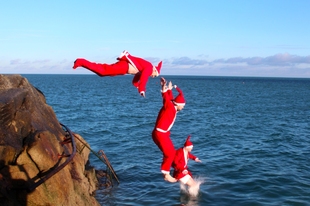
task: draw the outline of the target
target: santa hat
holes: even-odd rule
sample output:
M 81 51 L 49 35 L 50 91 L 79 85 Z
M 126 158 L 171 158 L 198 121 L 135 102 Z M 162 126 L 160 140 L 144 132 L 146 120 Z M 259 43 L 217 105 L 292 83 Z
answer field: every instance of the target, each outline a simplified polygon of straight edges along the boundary
M 157 67 L 155 65 L 156 70 L 157 68 L 158 73 L 159 74 L 160 74 L 160 70 L 162 65 L 162 60 L 158 65 Z
M 192 135 L 189 135 L 185 143 L 184 142 L 184 147 L 193 147 L 193 145 L 189 140 L 191 136 Z
M 174 100 L 173 102 L 177 105 L 185 105 L 185 100 L 183 96 L 183 93 L 175 84 L 175 88 L 178 90 L 179 94 Z

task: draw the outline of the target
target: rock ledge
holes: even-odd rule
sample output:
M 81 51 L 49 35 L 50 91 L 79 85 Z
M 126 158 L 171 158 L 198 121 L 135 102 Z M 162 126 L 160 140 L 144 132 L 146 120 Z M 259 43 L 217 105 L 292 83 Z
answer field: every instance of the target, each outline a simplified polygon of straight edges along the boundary
M 100 205 L 93 196 L 97 188 L 98 184 L 94 168 L 86 166 L 89 162 L 89 150 L 86 149 L 82 150 L 83 146 L 79 141 L 76 141 L 77 152 L 72 161 L 66 166 L 52 177 L 31 192 L 27 192 L 24 188 L 29 187 L 42 178 L 54 168 L 66 161 L 66 157 L 58 158 L 58 154 L 72 154 L 72 148 L 71 144 L 60 145 L 65 139 L 66 133 L 60 125 L 52 108 L 46 104 L 45 96 L 30 84 L 27 79 L 17 75 L 0 75 L 0 201 L 1 205 L 64 205 L 68 206 L 85 205 Z M 83 138 L 79 136 L 84 142 Z

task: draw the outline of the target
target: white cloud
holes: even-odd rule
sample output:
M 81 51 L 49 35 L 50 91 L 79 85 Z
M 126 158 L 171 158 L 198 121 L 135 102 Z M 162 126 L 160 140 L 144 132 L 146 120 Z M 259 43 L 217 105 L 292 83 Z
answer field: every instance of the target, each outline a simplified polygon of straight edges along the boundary
M 177 58 L 173 60 L 172 60 L 171 64 L 180 65 L 204 65 L 209 64 L 209 62 L 205 60 L 196 59 L 192 59 L 188 57 L 179 57 L 181 58 Z
M 245 76 L 290 77 L 301 77 L 310 78 L 310 56 L 304 56 L 292 55 L 288 53 L 278 54 L 265 57 L 250 57 L 246 58 L 240 57 L 235 57 L 224 59 L 207 60 L 208 56 L 200 56 L 197 58 L 183 57 L 177 58 L 163 59 L 152 57 L 144 58 L 156 66 L 161 61 L 163 61 L 162 72 L 163 75 L 198 75 L 221 76 Z M 89 74 L 92 73 L 85 69 L 72 70 L 73 62 L 65 59 L 55 61 L 50 59 L 34 60 L 12 59 L 5 64 L 3 60 L 0 69 L 0 73 L 17 73 L 24 74 L 22 73 L 57 74 Z
M 285 54 L 277 54 L 272 56 L 264 57 L 256 57 L 244 58 L 240 57 L 230 58 L 226 60 L 222 59 L 215 60 L 210 63 L 225 63 L 229 64 L 240 63 L 246 63 L 249 65 L 255 65 L 284 66 L 292 66 L 303 63 L 310 64 L 310 55 L 308 56 L 303 56 L 291 55 L 287 53 L 283 53 Z
M 163 70 L 162 74 L 167 74 L 172 75 L 174 74 L 191 75 L 230 76 L 250 76 L 273 77 L 303 77 L 310 78 L 310 56 L 301 56 L 286 53 L 265 57 L 251 57 L 247 58 L 239 57 L 234 57 L 226 59 L 217 59 L 210 61 L 205 60 L 207 59 L 194 59 L 187 57 L 176 58 L 168 61 L 164 62 Z
M 10 64 L 13 65 L 24 65 L 28 64 L 26 65 L 39 64 L 45 64 L 51 61 L 52 60 L 47 59 L 41 60 L 27 61 L 19 59 L 14 59 L 10 61 Z
M 4 61 L 0 67 L 0 73 L 12 73 L 17 74 L 15 73 L 22 74 L 32 73 L 45 74 L 57 74 L 68 73 L 69 68 L 72 69 L 72 62 L 65 59 L 57 61 L 50 60 L 50 59 L 35 60 L 29 61 L 30 60 L 15 59 L 11 59 L 7 65 Z

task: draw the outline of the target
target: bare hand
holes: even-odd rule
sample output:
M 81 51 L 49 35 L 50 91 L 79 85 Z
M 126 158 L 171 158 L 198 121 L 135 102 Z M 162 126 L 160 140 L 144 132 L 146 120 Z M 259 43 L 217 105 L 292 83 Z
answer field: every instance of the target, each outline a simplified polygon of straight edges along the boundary
M 173 89 L 173 86 L 171 80 L 168 85 L 168 89 L 171 90 Z
M 140 94 L 145 98 L 145 93 Z
M 164 86 L 168 83 L 167 82 L 164 78 L 165 77 L 161 77 L 161 85 Z
M 195 161 L 198 162 L 202 163 L 201 159 L 200 161 L 199 158 L 196 158 Z
M 182 173 L 186 175 L 187 173 L 188 175 L 188 171 L 186 170 L 182 171 Z

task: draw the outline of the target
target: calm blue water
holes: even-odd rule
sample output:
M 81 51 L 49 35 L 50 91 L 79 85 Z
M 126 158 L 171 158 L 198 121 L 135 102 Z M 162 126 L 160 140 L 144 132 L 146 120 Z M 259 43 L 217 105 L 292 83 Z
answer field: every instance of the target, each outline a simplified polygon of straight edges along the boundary
M 103 149 L 119 177 L 121 183 L 109 191 L 97 191 L 97 199 L 103 205 L 212 205 L 216 206 L 247 205 L 310 205 L 310 124 L 310 79 L 259 78 L 227 77 L 163 76 L 183 90 L 187 105 L 177 116 L 176 122 L 171 130 L 171 137 L 176 149 L 182 147 L 188 135 L 192 135 L 191 141 L 194 145 L 193 154 L 201 159 L 203 163 L 189 162 L 189 169 L 195 177 L 203 180 L 198 197 L 191 197 L 181 191 L 178 183 L 173 184 L 164 181 L 160 172 L 162 154 L 152 140 L 151 135 L 157 115 L 162 105 L 159 78 L 149 79 L 146 90 L 146 98 L 139 96 L 136 88 L 131 85 L 132 76 L 105 77 L 101 78 L 95 75 L 22 75 L 45 94 L 48 105 L 52 106 L 60 122 L 66 125 L 73 131 L 83 136 L 95 151 Z M 98 169 L 106 169 L 104 165 L 91 154 L 91 164 Z M 173 90 L 176 97 L 178 92 Z

